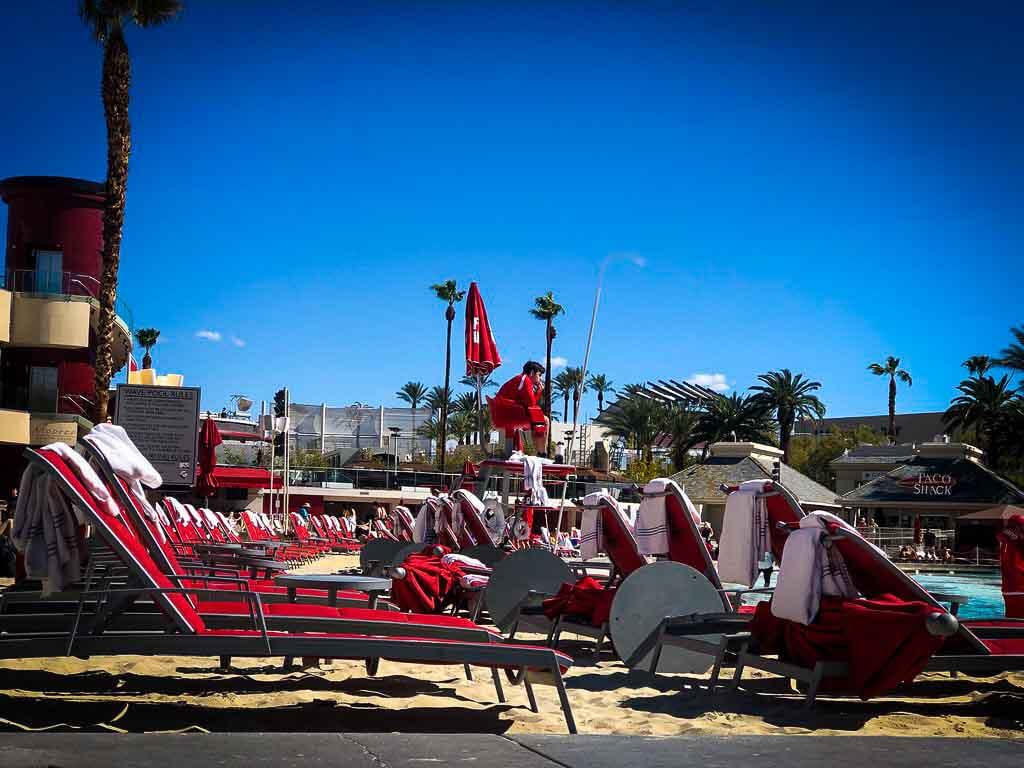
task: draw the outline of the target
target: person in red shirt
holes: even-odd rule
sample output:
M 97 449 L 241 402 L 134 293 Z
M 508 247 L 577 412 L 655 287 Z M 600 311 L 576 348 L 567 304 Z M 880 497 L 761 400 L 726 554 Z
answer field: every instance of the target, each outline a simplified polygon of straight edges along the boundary
M 1017 514 L 1006 520 L 1003 530 L 996 535 L 999 542 L 1003 594 L 1005 606 L 1005 617 L 1010 618 L 1024 618 L 1024 516 Z
M 522 447 L 518 430 L 531 429 L 534 445 L 540 456 L 546 454 L 547 444 L 548 421 L 538 402 L 537 393 L 541 388 L 541 380 L 545 370 L 544 366 L 534 361 L 528 361 L 523 367 L 521 374 L 515 376 L 504 384 L 489 403 L 492 421 L 495 428 L 515 432 L 515 448 L 520 451 Z

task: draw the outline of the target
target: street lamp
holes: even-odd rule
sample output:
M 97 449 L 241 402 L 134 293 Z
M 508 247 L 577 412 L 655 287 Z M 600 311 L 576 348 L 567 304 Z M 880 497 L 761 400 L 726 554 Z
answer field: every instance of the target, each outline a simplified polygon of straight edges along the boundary
M 400 432 L 400 427 L 396 426 L 392 426 L 388 428 L 390 434 L 389 443 L 392 447 L 394 455 L 394 468 L 397 475 L 398 469 L 398 439 Z

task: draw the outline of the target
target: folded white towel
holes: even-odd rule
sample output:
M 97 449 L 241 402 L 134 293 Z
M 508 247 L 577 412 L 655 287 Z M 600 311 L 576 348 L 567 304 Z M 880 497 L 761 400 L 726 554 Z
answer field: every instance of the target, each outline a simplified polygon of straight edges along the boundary
M 19 494 L 11 536 L 16 548 L 23 553 L 25 569 L 29 577 L 42 579 L 44 595 L 61 590 L 81 576 L 81 554 L 78 544 L 77 528 L 79 521 L 77 514 L 50 474 L 38 467 L 30 464 L 23 473 L 19 486 Z
M 166 515 L 152 506 L 146 496 L 144 486 L 153 489 L 162 486 L 162 478 L 149 461 L 140 451 L 121 426 L 112 424 L 102 423 L 93 428 L 83 439 L 96 449 L 108 463 L 114 473 L 127 484 L 128 489 L 145 515 L 154 522 L 158 538 L 162 541 L 166 541 L 166 535 L 161 523 L 169 525 Z
M 841 555 L 835 547 L 826 547 L 823 540 L 826 533 L 825 521 L 839 522 L 848 527 L 838 518 L 828 513 L 812 513 L 800 520 L 800 528 L 790 533 L 785 545 L 776 588 L 773 595 L 771 609 L 773 616 L 806 625 L 812 623 L 816 617 L 819 609 L 821 596 L 826 595 L 854 598 L 858 596 Z
M 471 557 L 455 553 L 445 554 L 441 559 L 442 565 L 449 566 L 455 563 L 481 570 L 490 570 L 483 562 Z
M 667 517 L 664 481 L 654 480 L 646 485 L 643 490 L 645 495 L 639 507 L 636 520 L 635 533 L 639 550 L 642 554 L 653 555 L 666 554 L 669 550 L 668 522 Z
M 622 514 L 617 501 L 607 493 L 601 492 L 594 492 L 584 497 L 583 504 L 582 526 L 579 549 L 582 559 L 590 559 L 605 551 L 605 542 L 601 506 L 602 501 L 609 503 L 620 515 Z
M 120 509 L 106 485 L 88 463 L 83 456 L 65 443 L 57 442 L 44 447 L 46 449 L 54 452 L 64 458 L 69 467 L 104 510 L 109 514 L 116 517 L 120 514 Z
M 550 506 L 550 501 L 543 483 L 543 467 L 554 462 L 550 459 L 527 455 L 521 452 L 514 452 L 509 461 L 518 461 L 523 464 L 524 478 L 524 490 L 530 491 L 530 502 L 535 505 L 542 506 Z
M 719 547 L 718 570 L 721 581 L 752 587 L 759 573 L 758 564 L 765 559 L 765 553 L 770 552 L 769 523 L 765 501 L 761 495 L 768 480 L 743 482 L 737 491 L 730 493 L 727 498 Z
M 175 497 L 171 496 L 164 497 L 175 513 L 179 524 L 187 525 L 191 525 L 191 517 L 184 505 Z

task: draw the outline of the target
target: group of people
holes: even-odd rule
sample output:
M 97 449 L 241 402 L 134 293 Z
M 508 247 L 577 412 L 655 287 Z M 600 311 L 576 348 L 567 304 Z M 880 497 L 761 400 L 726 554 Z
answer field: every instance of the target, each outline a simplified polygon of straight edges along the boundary
M 926 545 L 924 549 L 919 549 L 912 545 L 907 544 L 900 547 L 895 558 L 896 560 L 908 562 L 937 562 L 950 563 L 954 562 L 954 556 L 952 551 L 949 547 L 936 548 L 934 544 L 930 547 Z

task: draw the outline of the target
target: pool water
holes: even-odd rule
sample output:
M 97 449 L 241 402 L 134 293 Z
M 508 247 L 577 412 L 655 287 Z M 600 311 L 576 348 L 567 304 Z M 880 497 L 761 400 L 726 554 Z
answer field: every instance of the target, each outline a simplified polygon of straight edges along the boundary
M 962 595 L 970 598 L 970 602 L 960 607 L 958 615 L 961 618 L 987 618 L 1004 617 L 1005 607 L 1001 591 L 1001 580 L 997 571 L 990 574 L 959 575 L 935 573 L 909 574 L 928 591 Z

